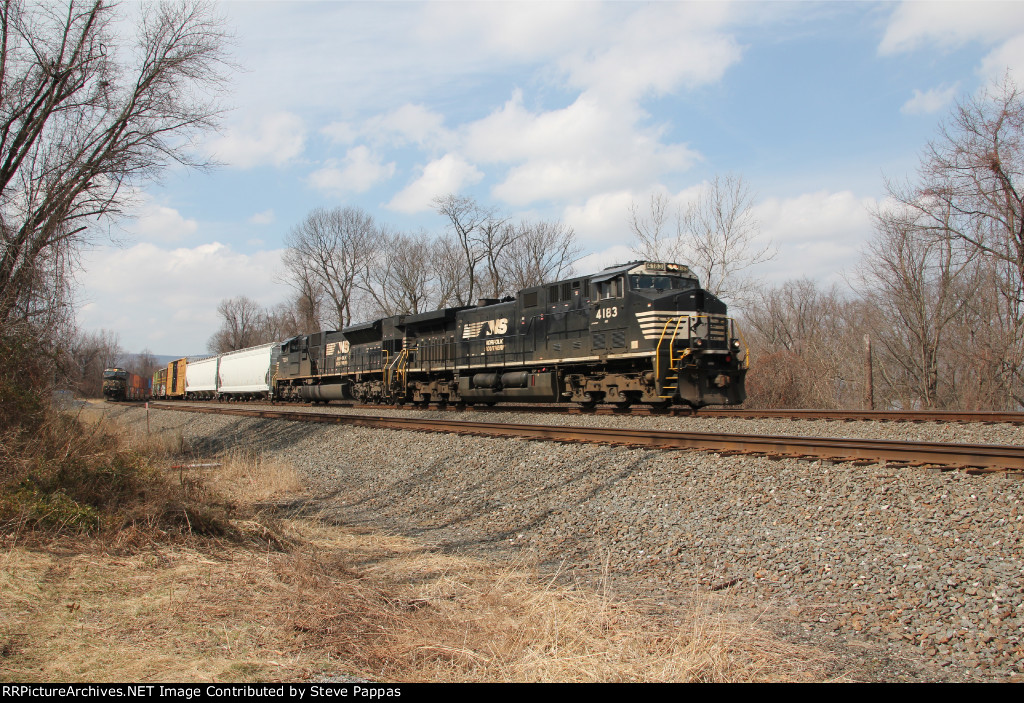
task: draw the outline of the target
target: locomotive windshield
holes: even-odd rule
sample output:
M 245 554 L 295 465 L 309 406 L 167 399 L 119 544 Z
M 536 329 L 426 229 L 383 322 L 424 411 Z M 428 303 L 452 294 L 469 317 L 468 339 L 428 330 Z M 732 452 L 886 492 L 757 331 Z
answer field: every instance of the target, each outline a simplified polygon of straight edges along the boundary
M 127 374 L 125 371 L 114 369 L 108 369 L 104 371 L 103 376 L 104 379 L 122 379 L 127 378 Z
M 661 275 L 634 274 L 629 276 L 631 288 L 634 290 L 651 289 L 658 291 L 673 290 L 688 290 L 696 288 L 697 283 L 694 279 L 675 276 Z

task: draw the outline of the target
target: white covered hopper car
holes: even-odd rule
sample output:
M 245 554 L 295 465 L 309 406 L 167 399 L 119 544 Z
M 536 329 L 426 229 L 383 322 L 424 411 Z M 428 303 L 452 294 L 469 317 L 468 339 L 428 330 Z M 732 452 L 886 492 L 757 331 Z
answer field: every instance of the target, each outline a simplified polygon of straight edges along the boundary
M 271 359 L 273 351 L 277 344 L 271 343 L 219 355 L 219 366 L 217 390 L 218 397 L 229 399 L 249 399 L 269 397 L 271 385 Z
M 196 361 L 188 361 L 186 368 L 186 391 L 185 398 L 190 399 L 207 399 L 216 397 L 219 360 L 217 356 L 207 358 Z

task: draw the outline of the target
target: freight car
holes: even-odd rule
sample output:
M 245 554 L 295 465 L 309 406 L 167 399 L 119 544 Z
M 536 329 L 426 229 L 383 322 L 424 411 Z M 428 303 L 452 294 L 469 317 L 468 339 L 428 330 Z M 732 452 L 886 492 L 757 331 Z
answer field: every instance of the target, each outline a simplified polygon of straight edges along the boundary
M 220 356 L 213 356 L 208 358 L 187 362 L 185 377 L 185 398 L 190 400 L 209 399 L 217 397 L 218 376 Z
M 273 360 L 272 392 L 276 399 L 322 402 L 338 399 L 355 399 L 363 402 L 493 404 L 499 402 L 574 402 L 587 407 L 603 401 L 624 407 L 637 402 L 660 406 L 683 404 L 694 406 L 743 403 L 748 353 L 739 330 L 722 301 L 701 287 L 688 267 L 673 263 L 639 261 L 608 268 L 598 274 L 527 288 L 506 300 L 481 299 L 477 306 L 450 308 L 413 315 L 393 316 L 332 331 L 294 337 L 281 343 Z
M 109 368 L 104 370 L 103 377 L 102 391 L 105 399 L 113 401 L 122 401 L 127 400 L 134 401 L 147 400 L 150 396 L 149 380 L 120 368 Z
M 271 388 L 271 364 L 273 352 L 279 343 L 271 343 L 226 353 L 219 356 L 219 368 L 217 386 L 217 398 L 230 400 L 257 399 L 270 397 Z M 189 364 L 190 375 L 194 364 Z
M 187 365 L 187 358 L 182 358 L 169 363 L 168 367 L 166 397 L 173 399 L 181 399 L 185 397 Z
M 153 374 L 151 387 L 152 391 L 152 397 L 155 399 L 162 399 L 166 398 L 167 379 L 168 368 L 164 367 L 157 370 Z

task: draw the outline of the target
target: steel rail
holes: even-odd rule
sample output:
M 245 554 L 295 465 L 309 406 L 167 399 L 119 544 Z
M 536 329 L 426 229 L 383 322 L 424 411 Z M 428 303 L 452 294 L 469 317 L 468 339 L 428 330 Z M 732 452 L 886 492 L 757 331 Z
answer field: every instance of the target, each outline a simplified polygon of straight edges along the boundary
M 998 423 L 1024 423 L 1024 412 L 984 411 L 888 411 L 884 410 L 862 411 L 807 409 L 775 409 L 771 410 L 724 408 L 704 408 L 692 413 L 697 416 L 760 418 L 823 419 L 848 420 L 920 422 L 930 421 L 947 422 Z
M 319 413 L 257 408 L 234 408 L 187 406 L 151 402 L 154 408 L 171 410 L 337 424 L 375 428 L 452 433 L 569 442 L 583 442 L 660 449 L 692 449 L 716 452 L 756 453 L 776 457 L 813 457 L 842 461 L 898 462 L 905 464 L 933 464 L 946 468 L 963 467 L 1024 471 L 1024 448 L 1011 445 L 992 445 L 788 436 L 774 436 L 650 430 L 456 421 L 421 418 Z
M 869 411 L 806 409 L 772 409 L 702 408 L 698 410 L 683 408 L 657 409 L 641 406 L 627 408 L 601 407 L 586 409 L 571 405 L 499 405 L 490 407 L 477 405 L 472 409 L 479 412 L 523 412 L 616 415 L 642 415 L 698 417 L 773 418 L 816 420 L 922 422 L 1001 423 L 1024 424 L 1024 412 L 986 411 Z M 395 409 L 424 409 L 423 406 L 389 406 L 384 407 Z M 364 409 L 379 408 L 383 406 L 355 404 L 349 407 Z M 461 410 L 461 406 L 447 405 L 444 409 Z
M 427 406 L 411 404 L 364 404 L 349 402 L 332 403 L 329 407 L 368 410 L 388 409 L 392 410 L 471 411 L 500 414 L 509 412 L 556 414 L 695 417 L 727 417 L 749 419 L 771 418 L 801 420 L 827 420 L 885 422 L 945 422 L 1024 425 L 1024 412 L 998 411 L 892 411 L 884 410 L 868 411 L 812 409 L 778 409 L 702 408 L 698 410 L 678 407 L 664 409 L 652 408 L 643 405 L 621 408 L 610 406 L 599 406 L 595 408 L 582 408 L 572 404 L 502 404 L 491 406 L 478 404 L 471 406 L 447 403 L 432 403 Z M 301 406 L 310 407 L 313 403 L 290 403 L 270 402 L 273 407 Z

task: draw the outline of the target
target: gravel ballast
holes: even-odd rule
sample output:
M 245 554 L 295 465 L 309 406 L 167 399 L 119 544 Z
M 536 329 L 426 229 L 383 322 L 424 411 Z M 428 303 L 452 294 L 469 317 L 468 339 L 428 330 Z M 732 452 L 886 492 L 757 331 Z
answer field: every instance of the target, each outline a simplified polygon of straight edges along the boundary
M 1024 673 L 1024 602 L 1024 480 L 843 464 L 718 455 L 703 452 L 659 451 L 330 426 L 152 410 L 152 430 L 180 433 L 197 453 L 210 454 L 242 446 L 293 462 L 323 497 L 316 506 L 342 520 L 406 533 L 443 548 L 522 554 L 569 575 L 595 581 L 607 574 L 618 593 L 649 598 L 668 607 L 688 594 L 711 591 L 750 616 L 787 621 L 796 636 L 886 659 L 889 663 L 863 677 L 940 680 L 1001 680 Z M 963 425 L 653 417 L 513 415 L 485 416 L 488 421 L 589 425 L 596 423 L 636 428 L 856 437 L 1018 444 L 1024 440 L 1023 428 L 1006 425 Z M 108 412 L 130 423 L 145 423 L 145 410 L 115 406 Z M 484 413 L 433 413 L 445 420 Z
M 884 440 L 909 440 L 927 442 L 1024 445 L 1024 427 L 1007 423 L 879 422 L 875 421 L 814 420 L 792 420 L 785 418 L 741 418 L 608 415 L 553 413 L 455 411 L 380 408 L 358 409 L 330 405 L 318 407 L 302 405 L 278 404 L 272 408 L 286 411 L 416 418 L 455 421 L 597 427 L 678 431 Z M 267 404 L 230 403 L 222 406 L 229 408 L 270 408 Z M 201 407 L 210 407 L 211 403 L 193 403 Z

